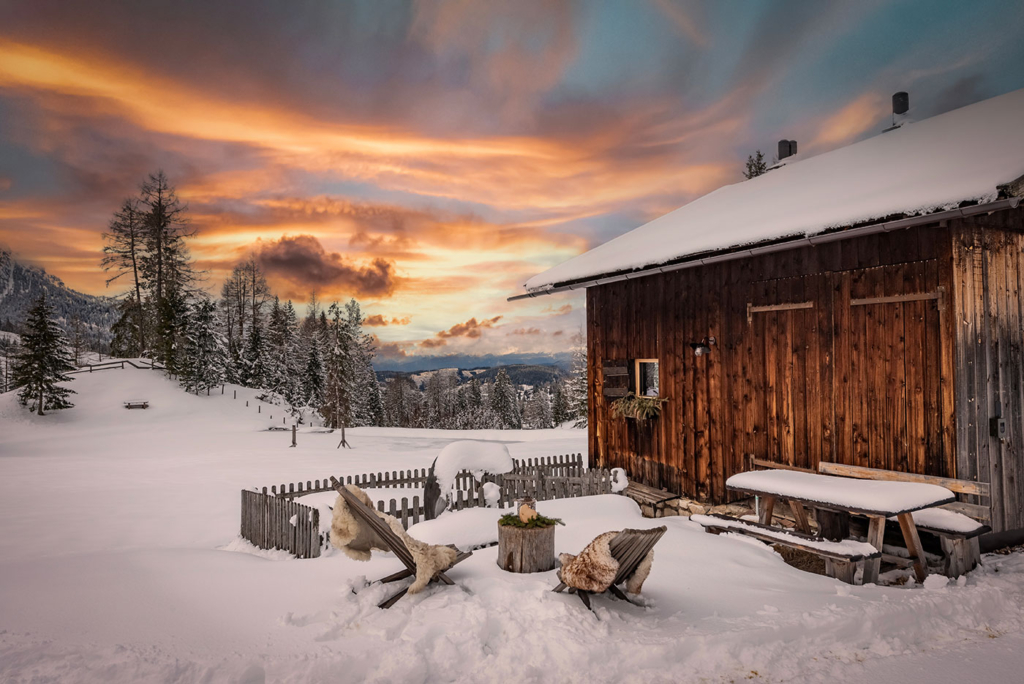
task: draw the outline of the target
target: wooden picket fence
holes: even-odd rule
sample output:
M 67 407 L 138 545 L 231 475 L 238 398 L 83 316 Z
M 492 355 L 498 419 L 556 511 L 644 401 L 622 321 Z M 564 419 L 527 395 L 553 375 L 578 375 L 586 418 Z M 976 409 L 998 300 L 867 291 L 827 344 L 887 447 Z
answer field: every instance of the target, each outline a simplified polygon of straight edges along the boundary
M 294 501 L 295 497 L 317 492 L 334 491 L 329 478 L 319 480 L 276 486 L 261 491 L 243 490 L 241 535 L 260 549 L 285 549 L 300 558 L 316 558 L 329 542 L 328 533 L 319 533 L 319 510 Z M 540 501 L 612 493 L 612 474 L 606 469 L 586 469 L 580 454 L 517 461 L 515 471 L 493 478 L 500 489 L 498 508 L 510 508 L 515 500 L 530 496 Z M 366 488 L 422 488 L 428 475 L 425 469 L 400 472 L 368 474 L 335 478 L 340 482 Z M 405 529 L 424 518 L 424 510 L 420 495 L 377 501 L 377 509 L 399 519 Z M 482 487 L 469 472 L 462 472 L 456 478 L 455 496 L 451 506 L 453 510 L 487 506 Z
M 259 548 L 285 550 L 300 558 L 312 558 L 319 557 L 323 541 L 319 526 L 319 510 L 290 500 L 250 490 L 242 490 L 241 536 Z
M 412 470 L 370 473 L 355 476 L 335 477 L 338 481 L 347 484 L 355 484 L 361 488 L 421 488 L 425 486 L 428 473 L 428 468 Z M 565 474 L 570 469 L 582 469 L 586 465 L 582 454 L 567 454 L 563 455 L 525 459 L 514 459 L 515 468 L 514 473 L 542 471 L 548 474 Z M 313 493 L 333 491 L 334 487 L 330 483 L 331 477 L 263 487 L 260 491 L 288 498 L 293 498 Z M 470 490 L 474 479 L 471 473 L 463 472 L 456 477 L 455 488 L 459 490 Z

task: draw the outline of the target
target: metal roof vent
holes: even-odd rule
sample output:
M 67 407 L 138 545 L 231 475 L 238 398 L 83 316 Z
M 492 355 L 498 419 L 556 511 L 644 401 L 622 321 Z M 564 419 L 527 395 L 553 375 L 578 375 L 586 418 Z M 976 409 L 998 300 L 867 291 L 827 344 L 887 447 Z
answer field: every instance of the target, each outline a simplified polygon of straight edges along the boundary
M 779 161 L 780 161 L 790 156 L 797 154 L 797 141 L 793 140 L 780 140 L 778 143 L 778 152 L 777 156 Z
M 906 122 L 902 120 L 897 124 L 897 116 L 904 116 L 909 110 L 909 94 L 903 90 L 892 94 L 892 125 L 888 128 L 884 129 L 883 132 L 887 132 L 896 129 L 903 125 Z

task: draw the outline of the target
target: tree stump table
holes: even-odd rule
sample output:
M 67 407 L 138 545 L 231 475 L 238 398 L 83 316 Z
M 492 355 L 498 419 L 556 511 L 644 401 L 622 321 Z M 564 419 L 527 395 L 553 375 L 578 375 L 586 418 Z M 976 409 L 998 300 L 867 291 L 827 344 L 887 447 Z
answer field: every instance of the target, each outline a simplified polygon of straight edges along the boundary
M 498 546 L 497 563 L 503 570 L 518 573 L 544 572 L 555 568 L 554 543 L 555 526 L 528 528 L 498 524 Z

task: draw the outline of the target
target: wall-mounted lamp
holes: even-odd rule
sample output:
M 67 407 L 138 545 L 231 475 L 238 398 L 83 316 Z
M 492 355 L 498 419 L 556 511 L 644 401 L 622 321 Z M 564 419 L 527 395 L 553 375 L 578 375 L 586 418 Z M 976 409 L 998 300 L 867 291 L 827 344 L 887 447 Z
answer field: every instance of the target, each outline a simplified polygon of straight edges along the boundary
M 700 342 L 690 343 L 691 347 L 694 351 L 695 356 L 699 357 L 710 353 L 711 349 L 710 347 L 716 344 L 716 337 L 705 337 Z

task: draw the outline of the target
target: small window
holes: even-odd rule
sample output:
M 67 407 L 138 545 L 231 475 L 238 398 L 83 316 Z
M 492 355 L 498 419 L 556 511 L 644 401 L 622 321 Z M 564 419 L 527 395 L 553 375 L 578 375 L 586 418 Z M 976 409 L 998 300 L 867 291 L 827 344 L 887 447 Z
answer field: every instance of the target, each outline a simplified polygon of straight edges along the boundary
M 637 396 L 659 396 L 660 392 L 659 373 L 659 363 L 657 359 L 638 359 L 635 363 L 635 369 L 636 385 L 635 392 Z

